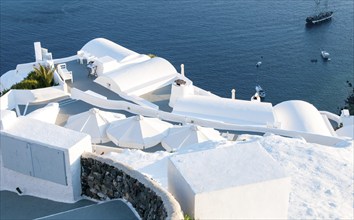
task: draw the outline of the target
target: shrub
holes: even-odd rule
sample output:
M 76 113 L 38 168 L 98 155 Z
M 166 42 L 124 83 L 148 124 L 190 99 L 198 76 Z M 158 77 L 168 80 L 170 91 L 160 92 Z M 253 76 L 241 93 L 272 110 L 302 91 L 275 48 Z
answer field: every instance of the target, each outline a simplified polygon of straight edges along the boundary
M 22 81 L 13 85 L 10 89 L 5 90 L 1 92 L 0 96 L 1 96 L 5 94 L 11 89 L 23 89 L 28 90 L 40 88 L 44 88 L 49 87 L 54 85 L 54 81 L 53 77 L 55 68 L 45 67 L 40 64 L 38 68 L 34 67 L 34 70 L 30 72 L 26 78 Z
M 351 82 L 347 81 L 346 82 L 349 89 L 349 93 L 347 98 L 343 101 L 345 101 L 345 104 L 343 108 L 341 108 L 341 110 L 344 109 L 348 109 L 350 114 L 350 115 L 354 115 L 354 88 Z
M 31 79 L 26 79 L 22 81 L 13 85 L 11 88 L 12 89 L 26 89 L 31 90 L 29 89 L 34 89 L 38 88 L 38 83 L 39 85 L 38 81 Z
M 153 54 L 147 54 L 147 56 L 149 56 L 151 58 L 153 58 L 157 56 Z
M 43 67 L 40 63 L 39 68 L 34 67 L 34 73 L 31 72 L 27 78 L 30 79 L 30 77 L 32 77 L 39 82 L 39 88 L 43 88 L 52 86 L 53 84 L 53 80 L 54 68 L 47 67 Z

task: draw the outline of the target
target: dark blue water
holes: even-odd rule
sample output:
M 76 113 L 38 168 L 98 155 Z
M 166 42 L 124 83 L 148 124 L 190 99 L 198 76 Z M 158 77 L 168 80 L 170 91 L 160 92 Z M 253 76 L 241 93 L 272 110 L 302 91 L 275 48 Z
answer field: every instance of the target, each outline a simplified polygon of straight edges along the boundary
M 253 95 L 257 80 L 267 92 L 266 100 L 274 104 L 291 99 L 300 99 L 313 103 L 318 109 L 337 112 L 337 108 L 342 105 L 349 91 L 346 87 L 346 80 L 353 81 L 353 0 L 329 0 L 329 8 L 335 11 L 334 18 L 329 22 L 311 28 L 305 27 L 305 18 L 315 12 L 315 5 L 313 0 L 230 0 L 208 1 L 204 0 L 184 1 L 135 1 L 97 0 L 93 1 L 15 0 L 1 0 L 1 32 L 0 36 L 1 74 L 16 67 L 16 64 L 34 61 L 33 41 L 39 41 L 53 53 L 54 59 L 75 54 L 86 42 L 97 37 L 104 37 L 139 53 L 152 53 L 169 60 L 178 70 L 181 63 L 185 64 L 186 74 L 198 86 L 224 97 L 230 97 L 232 88 L 236 88 L 237 98 L 248 99 Z M 319 55 L 322 49 L 330 52 L 332 60 L 324 63 Z M 262 64 L 258 70 L 254 65 L 262 58 Z M 318 59 L 317 63 L 310 62 L 311 59 Z

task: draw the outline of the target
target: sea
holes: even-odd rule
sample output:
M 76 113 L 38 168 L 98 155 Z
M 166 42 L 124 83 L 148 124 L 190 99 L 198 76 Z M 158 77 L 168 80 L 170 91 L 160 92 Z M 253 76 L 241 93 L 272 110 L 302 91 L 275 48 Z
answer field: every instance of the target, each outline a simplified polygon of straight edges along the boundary
M 318 109 L 338 113 L 350 91 L 346 83 L 354 81 L 353 23 L 354 17 L 353 0 L 334 0 L 322 1 L 320 5 L 316 5 L 314 0 L 155 0 L 148 1 L 91 0 L 0 0 L 1 17 L 0 22 L 0 74 L 15 69 L 18 63 L 34 62 L 34 51 L 33 42 L 40 41 L 42 46 L 52 52 L 54 59 L 73 55 L 92 39 L 100 37 L 106 38 L 138 53 L 153 54 L 168 60 L 180 72 L 180 64 L 184 63 L 186 76 L 192 80 L 195 85 L 223 97 L 231 97 L 231 90 L 236 88 L 236 98 L 249 100 L 255 92 L 255 87 L 258 83 L 268 93 L 264 101 L 276 104 L 289 100 L 303 100 L 311 103 Z M 334 11 L 333 19 L 315 26 L 305 26 L 305 18 L 326 9 Z M 319 53 L 324 49 L 330 53 L 331 61 L 324 61 Z M 256 63 L 260 61 L 262 65 L 257 68 Z

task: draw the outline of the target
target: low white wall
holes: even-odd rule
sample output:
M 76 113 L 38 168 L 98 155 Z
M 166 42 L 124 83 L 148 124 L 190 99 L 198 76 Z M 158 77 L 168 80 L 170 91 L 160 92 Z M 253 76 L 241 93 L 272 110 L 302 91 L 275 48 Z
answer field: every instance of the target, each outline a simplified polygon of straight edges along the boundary
M 335 121 L 338 125 L 341 123 L 341 119 L 340 116 L 337 115 L 333 113 L 326 111 L 321 111 L 319 112 L 323 115 L 326 115 L 328 119 Z
M 77 60 L 80 58 L 76 55 L 74 55 L 69 57 L 56 59 L 52 60 L 54 61 L 54 64 L 64 63 L 76 60 Z
M 111 152 L 122 153 L 123 151 L 123 149 L 121 148 L 109 147 L 101 145 L 93 144 L 92 147 L 93 154 L 94 153 L 98 155 L 101 155 L 106 154 Z
M 33 67 L 37 64 L 34 62 L 30 63 L 20 64 L 17 65 L 15 70 L 11 70 L 7 72 L 0 76 L 0 90 L 3 91 L 3 90 L 11 88 L 11 86 L 21 81 L 26 77 L 27 77 L 29 73 L 33 70 Z
M 52 87 L 42 88 L 31 90 L 11 90 L 4 95 L 0 97 L 0 109 L 3 110 L 7 109 L 10 110 L 14 109 L 16 106 L 21 105 L 25 105 L 29 103 L 39 103 L 49 101 L 53 99 L 61 98 L 65 97 L 69 97 L 69 94 L 65 92 L 65 83 L 64 85 L 54 86 Z
M 187 184 L 185 179 L 184 178 L 178 170 L 170 160 L 168 160 L 168 190 L 176 199 L 176 200 L 180 202 L 181 207 L 184 212 L 188 214 L 192 217 L 193 216 L 195 216 L 195 197 L 196 195 L 189 185 Z M 209 219 L 211 218 L 206 218 Z
M 16 90 L 10 90 L 4 95 L 0 97 L 0 109 L 3 110 L 11 110 L 15 108 L 17 104 L 16 100 L 15 91 Z
M 16 67 L 16 71 L 21 74 L 26 74 L 28 75 L 33 69 L 33 67 L 38 63 L 34 62 L 30 62 L 32 63 L 18 64 Z
M 0 130 L 3 130 L 13 125 L 17 117 L 15 112 L 11 110 L 0 110 Z

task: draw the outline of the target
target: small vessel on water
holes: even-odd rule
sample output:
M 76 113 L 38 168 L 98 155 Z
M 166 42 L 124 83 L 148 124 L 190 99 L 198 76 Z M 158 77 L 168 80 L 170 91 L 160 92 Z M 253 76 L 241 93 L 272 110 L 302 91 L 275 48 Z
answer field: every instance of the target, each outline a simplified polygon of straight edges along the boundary
M 330 60 L 330 54 L 326 51 L 322 50 L 324 51 L 321 51 L 321 55 L 323 59 L 328 60 Z
M 319 9 L 320 5 L 320 0 L 315 0 L 316 6 L 317 4 L 316 10 L 321 12 L 318 13 L 318 11 L 315 15 L 309 16 L 306 19 L 306 23 L 311 25 L 312 24 L 316 24 L 325 21 L 330 20 L 333 16 L 333 14 L 334 12 L 327 9 L 328 5 L 327 0 L 325 3 L 325 8 L 326 9 L 322 10 Z
M 266 94 L 266 93 L 262 88 L 260 85 L 256 85 L 255 89 L 256 91 L 256 95 L 257 93 L 259 97 L 264 98 L 265 98 Z
M 316 15 L 310 16 L 306 18 L 306 22 L 309 24 L 315 24 L 319 22 L 325 21 L 331 19 L 333 15 L 333 11 L 328 11 L 326 12 L 322 12 Z

